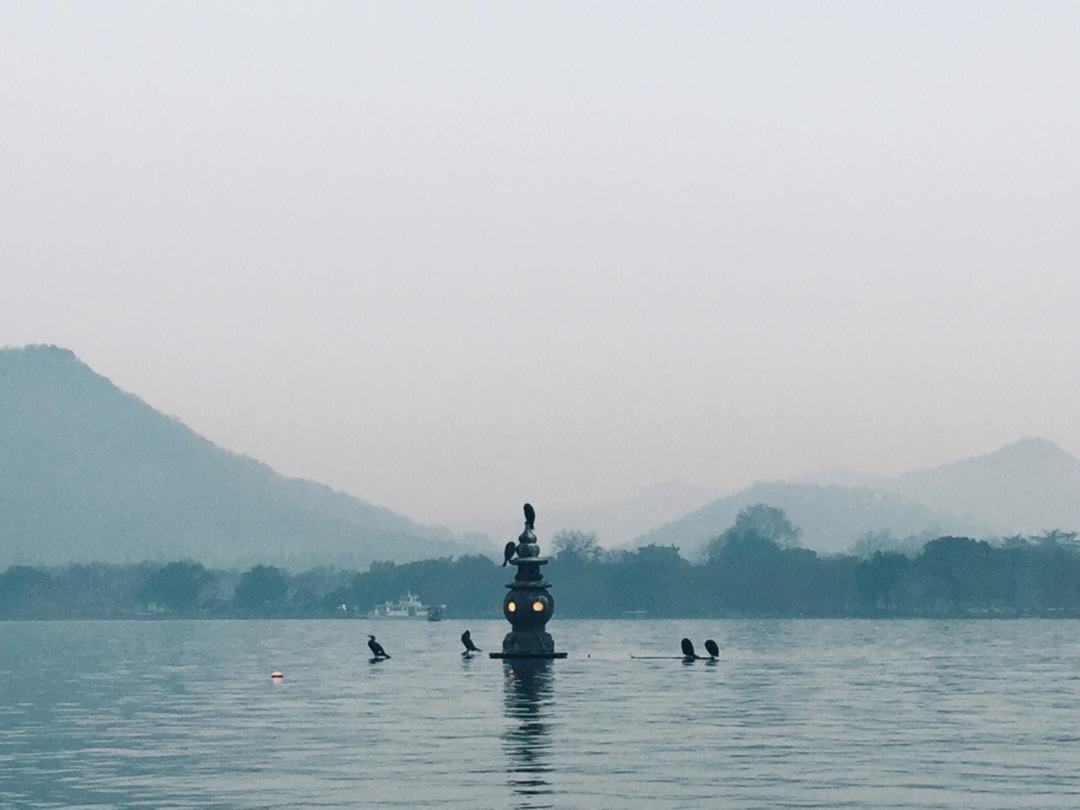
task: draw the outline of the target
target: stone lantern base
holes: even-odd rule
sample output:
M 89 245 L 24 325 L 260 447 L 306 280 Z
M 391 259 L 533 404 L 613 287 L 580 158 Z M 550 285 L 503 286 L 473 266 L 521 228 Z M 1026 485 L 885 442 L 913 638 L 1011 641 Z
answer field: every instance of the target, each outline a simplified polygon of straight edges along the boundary
M 492 652 L 488 655 L 494 659 L 561 659 L 567 657 L 567 652 L 557 652 L 554 648 L 554 641 L 549 633 L 542 631 L 512 631 L 504 637 L 502 652 Z

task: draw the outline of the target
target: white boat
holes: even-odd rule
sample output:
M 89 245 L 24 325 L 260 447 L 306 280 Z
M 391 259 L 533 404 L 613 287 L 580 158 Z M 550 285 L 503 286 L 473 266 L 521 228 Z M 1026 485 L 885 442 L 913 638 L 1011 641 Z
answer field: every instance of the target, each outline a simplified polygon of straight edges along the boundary
M 424 605 L 416 595 L 409 592 L 397 601 L 387 601 L 376 606 L 367 614 L 368 618 L 413 619 L 430 619 L 432 615 L 440 617 L 445 609 L 445 605 Z

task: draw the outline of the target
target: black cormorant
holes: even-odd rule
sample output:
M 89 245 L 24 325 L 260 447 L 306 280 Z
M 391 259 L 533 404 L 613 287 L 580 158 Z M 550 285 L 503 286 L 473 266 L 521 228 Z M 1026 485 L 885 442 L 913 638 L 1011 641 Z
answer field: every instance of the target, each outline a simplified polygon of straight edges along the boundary
M 704 645 L 711 658 L 716 659 L 719 655 L 719 648 L 717 642 L 711 639 L 706 640 Z
M 385 650 L 380 643 L 377 642 L 375 636 L 369 634 L 368 646 L 375 658 L 389 658 L 391 657 Z
M 504 550 L 504 558 L 503 567 L 505 567 L 515 554 L 517 546 L 513 540 L 506 543 Z
M 535 511 L 531 504 L 527 503 L 524 506 L 525 521 L 527 529 L 534 529 L 535 517 Z
M 685 660 L 694 660 L 699 659 L 692 643 L 689 638 L 683 638 L 681 641 L 682 652 Z
M 481 652 L 480 648 L 478 648 L 472 640 L 470 630 L 465 630 L 461 637 L 461 641 L 465 648 L 465 650 L 462 654 L 463 656 L 467 656 L 474 652 Z

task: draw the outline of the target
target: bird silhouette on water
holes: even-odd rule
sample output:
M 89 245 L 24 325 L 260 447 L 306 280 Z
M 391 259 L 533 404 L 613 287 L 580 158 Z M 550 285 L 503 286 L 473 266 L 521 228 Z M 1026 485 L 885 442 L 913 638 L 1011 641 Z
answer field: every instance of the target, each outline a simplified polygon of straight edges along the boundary
M 700 657 L 696 653 L 692 642 L 687 638 L 683 638 L 681 641 L 681 647 L 685 662 L 686 661 L 691 661 L 696 660 Z
M 714 659 L 718 658 L 719 654 L 719 648 L 717 642 L 711 639 L 705 640 L 705 647 L 711 658 Z
M 471 637 L 471 631 L 465 630 L 461 637 L 461 641 L 465 648 L 465 651 L 461 654 L 464 656 L 468 656 L 475 652 L 481 652 L 481 649 L 476 646 Z
M 369 634 L 368 646 L 374 658 L 379 659 L 391 657 L 385 650 L 381 644 L 377 642 L 375 636 Z

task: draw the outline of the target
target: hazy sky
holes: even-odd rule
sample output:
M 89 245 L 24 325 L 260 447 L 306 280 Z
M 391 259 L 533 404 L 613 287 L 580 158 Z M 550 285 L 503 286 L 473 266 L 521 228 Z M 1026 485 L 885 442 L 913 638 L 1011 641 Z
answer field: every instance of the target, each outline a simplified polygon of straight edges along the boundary
M 37 3 L 0 3 L 0 346 L 49 341 L 69 347 L 100 372 L 219 443 L 430 522 L 518 508 L 520 502 L 591 501 L 675 478 L 721 488 L 838 465 L 885 472 L 990 450 L 1022 435 L 1041 434 L 1080 454 L 1080 3 L 754 3 L 742 3 Z

